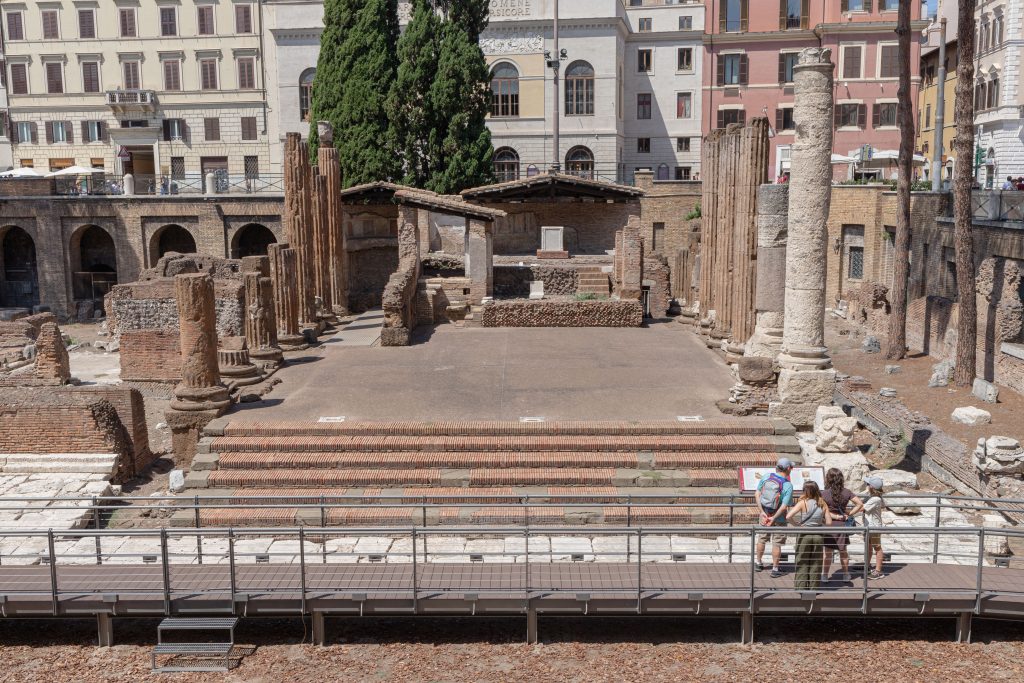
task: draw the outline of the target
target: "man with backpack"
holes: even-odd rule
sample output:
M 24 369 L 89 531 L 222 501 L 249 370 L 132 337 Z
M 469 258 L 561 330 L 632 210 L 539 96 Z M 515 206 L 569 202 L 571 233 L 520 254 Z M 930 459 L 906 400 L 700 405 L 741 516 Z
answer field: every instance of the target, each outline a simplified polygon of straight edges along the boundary
M 780 458 L 777 463 L 776 470 L 762 478 L 758 483 L 756 500 L 759 511 L 759 524 L 764 527 L 782 527 L 786 525 L 786 513 L 792 503 L 793 487 L 789 477 L 794 464 L 787 458 Z M 786 541 L 785 533 L 773 533 L 769 531 L 759 535 L 757 539 L 755 566 L 755 571 L 763 571 L 764 567 L 762 560 L 766 544 L 772 542 L 772 578 L 777 578 L 782 575 L 780 567 L 782 546 Z

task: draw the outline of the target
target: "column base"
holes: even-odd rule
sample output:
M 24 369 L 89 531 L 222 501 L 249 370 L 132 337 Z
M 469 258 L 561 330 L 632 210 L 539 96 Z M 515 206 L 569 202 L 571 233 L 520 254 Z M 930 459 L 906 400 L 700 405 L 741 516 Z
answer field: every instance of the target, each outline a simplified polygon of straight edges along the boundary
M 779 366 L 796 371 L 817 370 L 827 370 L 832 368 L 832 360 L 828 354 L 828 347 L 800 347 L 790 346 L 781 351 L 778 357 Z
M 814 425 L 817 408 L 822 405 L 832 405 L 836 384 L 836 370 L 795 370 L 784 367 L 779 374 L 779 401 L 769 403 L 769 417 L 786 419 L 799 428 L 806 428 Z
M 174 410 L 184 412 L 222 411 L 230 405 L 230 396 L 227 388 L 222 385 L 210 387 L 187 387 L 180 384 L 173 390 L 174 396 L 169 406 Z
M 175 455 L 176 465 L 182 468 L 189 467 L 196 453 L 198 441 L 201 437 L 204 428 L 213 420 L 223 414 L 223 409 L 182 411 L 173 409 L 165 411 L 165 421 L 171 430 L 172 440 L 172 448 Z
M 783 330 L 779 328 L 755 328 L 755 331 L 746 345 L 745 352 L 745 356 L 762 357 L 774 359 L 781 353 L 782 343 Z
M 305 336 L 301 335 L 281 335 L 278 340 L 281 350 L 285 352 L 307 350 L 309 347 Z
M 272 366 L 275 368 L 279 367 L 283 359 L 283 354 L 280 348 L 269 348 L 250 351 L 250 359 L 258 365 L 265 367 Z

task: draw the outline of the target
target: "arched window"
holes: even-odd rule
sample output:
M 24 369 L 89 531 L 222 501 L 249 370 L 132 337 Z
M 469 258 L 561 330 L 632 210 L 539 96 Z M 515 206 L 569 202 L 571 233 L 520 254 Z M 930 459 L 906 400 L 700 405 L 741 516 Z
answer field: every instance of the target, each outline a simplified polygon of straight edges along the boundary
M 491 115 L 495 117 L 519 117 L 519 73 L 514 65 L 504 61 L 493 69 L 491 82 L 492 100 Z
M 669 180 L 669 168 L 667 164 L 662 163 L 658 166 L 656 174 L 656 180 Z
M 498 182 L 502 182 L 518 180 L 519 176 L 520 160 L 518 153 L 513 149 L 505 147 L 496 151 L 494 157 L 494 170 Z
M 573 116 L 594 115 L 594 103 L 595 95 L 594 72 L 593 67 L 587 62 L 578 61 L 571 64 L 566 71 L 565 82 L 565 112 L 567 116 Z
M 594 172 L 594 160 L 593 153 L 588 148 L 581 146 L 571 148 L 566 157 L 566 169 L 569 174 L 578 176 L 584 178 L 592 179 Z
M 530 164 L 527 168 L 527 177 L 533 177 L 538 176 L 540 172 L 538 167 L 534 164 Z
M 309 68 L 302 72 L 299 81 L 299 101 L 300 117 L 304 122 L 309 120 L 312 97 L 313 84 L 316 72 L 316 68 Z

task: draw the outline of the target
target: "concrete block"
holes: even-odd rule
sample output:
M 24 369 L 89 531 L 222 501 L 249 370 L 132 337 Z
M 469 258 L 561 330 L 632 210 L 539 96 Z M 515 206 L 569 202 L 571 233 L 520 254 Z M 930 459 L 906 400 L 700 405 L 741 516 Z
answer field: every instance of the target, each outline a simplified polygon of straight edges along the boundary
M 209 488 L 209 481 L 210 471 L 189 471 L 185 477 L 185 488 L 191 489 L 198 488 Z
M 224 436 L 226 428 L 230 422 L 230 419 L 226 418 L 217 418 L 208 423 L 203 430 L 203 435 L 209 437 L 215 437 Z
M 980 400 L 989 403 L 998 403 L 999 388 L 994 384 L 981 378 L 975 378 L 973 383 L 972 394 Z
M 738 371 L 739 379 L 745 383 L 752 384 L 766 384 L 774 382 L 775 376 L 772 359 L 771 358 L 751 356 L 745 356 L 739 360 L 738 367 Z
M 191 470 L 214 470 L 218 469 L 219 463 L 219 454 L 213 453 L 207 453 L 203 454 L 198 454 L 193 460 L 191 466 Z
M 991 415 L 989 412 L 973 406 L 967 406 L 955 409 L 952 414 L 953 421 L 970 426 L 981 426 L 991 423 Z

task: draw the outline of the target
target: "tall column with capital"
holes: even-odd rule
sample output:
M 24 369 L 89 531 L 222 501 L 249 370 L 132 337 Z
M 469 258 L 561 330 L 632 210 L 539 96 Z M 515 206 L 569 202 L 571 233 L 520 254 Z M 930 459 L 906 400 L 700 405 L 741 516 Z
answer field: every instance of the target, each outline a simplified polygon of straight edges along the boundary
M 326 220 L 329 264 L 328 271 L 334 315 L 348 315 L 348 261 L 343 228 L 343 215 L 341 195 L 341 173 L 337 149 L 331 143 L 334 135 L 329 122 L 317 122 L 322 129 L 320 135 L 321 146 L 318 153 L 319 172 L 325 177 L 325 192 L 327 205 Z

